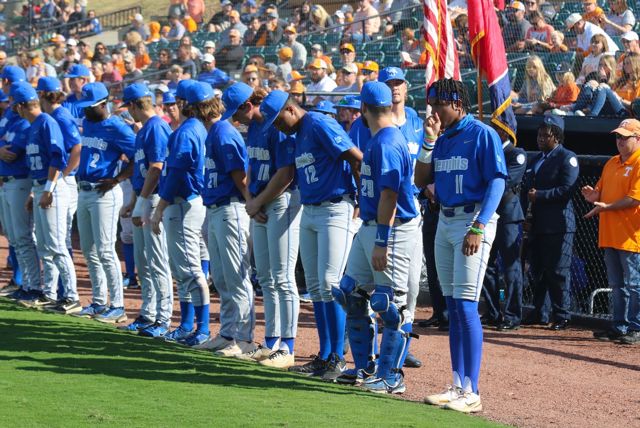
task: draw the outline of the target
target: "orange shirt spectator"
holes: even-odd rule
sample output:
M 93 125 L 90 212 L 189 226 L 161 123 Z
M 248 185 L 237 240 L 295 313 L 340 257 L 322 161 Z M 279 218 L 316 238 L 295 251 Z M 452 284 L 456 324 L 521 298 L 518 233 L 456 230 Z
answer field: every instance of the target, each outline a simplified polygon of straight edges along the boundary
M 562 106 L 571 104 L 576 101 L 580 91 L 580 88 L 574 83 L 563 84 L 558 87 L 553 95 L 549 101 L 554 104 L 558 106 Z
M 582 16 L 583 20 L 587 21 L 599 26 L 602 26 L 604 23 L 605 14 L 602 8 L 596 5 L 596 0 L 584 0 L 583 3 L 584 13 L 583 11 Z
M 185 15 L 185 17 L 182 22 L 186 30 L 186 32 L 193 33 L 197 31 L 198 27 L 198 26 L 195 20 L 189 15 Z

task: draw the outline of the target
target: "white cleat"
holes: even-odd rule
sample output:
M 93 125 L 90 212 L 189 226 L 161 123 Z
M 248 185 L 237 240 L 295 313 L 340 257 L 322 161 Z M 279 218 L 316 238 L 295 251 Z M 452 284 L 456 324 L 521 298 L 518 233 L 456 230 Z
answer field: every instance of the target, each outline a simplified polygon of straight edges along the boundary
M 268 359 L 270 355 L 275 351 L 267 347 L 263 347 L 262 345 L 258 345 L 258 346 L 248 351 L 248 352 L 237 355 L 234 357 L 246 361 L 252 361 L 259 362 Z
M 280 349 L 271 353 L 267 359 L 263 359 L 258 363 L 264 366 L 282 369 L 287 369 L 295 365 L 295 360 L 294 355 L 285 350 Z
M 464 413 L 474 413 L 483 411 L 481 400 L 479 395 L 471 392 L 466 392 L 456 399 L 444 405 L 445 409 L 453 410 Z
M 210 339 L 206 341 L 201 344 L 193 346 L 192 349 L 207 350 L 215 352 L 228 346 L 235 343 L 233 340 L 228 340 L 218 334 L 215 338 Z
M 443 406 L 453 401 L 458 399 L 463 393 L 462 389 L 456 386 L 448 385 L 446 390 L 442 393 L 430 395 L 425 398 L 424 401 L 427 404 L 438 406 Z
M 234 357 L 242 354 L 247 353 L 255 349 L 255 344 L 251 342 L 237 341 L 224 348 L 214 352 L 214 355 L 226 357 Z

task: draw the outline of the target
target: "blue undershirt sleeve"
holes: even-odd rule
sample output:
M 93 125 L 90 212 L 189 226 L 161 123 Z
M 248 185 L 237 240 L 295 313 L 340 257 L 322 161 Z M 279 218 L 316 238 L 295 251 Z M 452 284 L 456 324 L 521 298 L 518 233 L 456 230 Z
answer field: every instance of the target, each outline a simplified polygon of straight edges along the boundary
M 495 212 L 498 207 L 505 190 L 505 179 L 502 177 L 496 177 L 490 180 L 483 200 L 481 209 L 476 221 L 484 225 L 486 225 Z

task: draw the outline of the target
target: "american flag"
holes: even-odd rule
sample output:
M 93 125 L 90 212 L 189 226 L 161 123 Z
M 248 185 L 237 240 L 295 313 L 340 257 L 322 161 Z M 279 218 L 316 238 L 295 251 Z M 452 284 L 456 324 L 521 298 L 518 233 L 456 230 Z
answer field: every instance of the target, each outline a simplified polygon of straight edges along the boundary
M 427 44 L 426 89 L 435 81 L 442 78 L 452 78 L 460 80 L 460 73 L 458 57 L 451 22 L 447 8 L 447 0 L 423 0 L 423 4 L 424 18 L 422 32 Z

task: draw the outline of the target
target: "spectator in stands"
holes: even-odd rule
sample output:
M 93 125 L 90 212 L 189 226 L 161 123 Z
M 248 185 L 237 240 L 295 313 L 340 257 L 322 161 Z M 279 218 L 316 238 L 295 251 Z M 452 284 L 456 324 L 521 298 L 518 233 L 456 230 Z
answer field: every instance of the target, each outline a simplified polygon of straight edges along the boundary
M 183 25 L 180 21 L 180 17 L 177 15 L 171 15 L 170 20 L 171 27 L 166 39 L 170 41 L 177 41 L 181 39 L 184 35 L 186 31 L 185 27 Z
M 149 36 L 146 41 L 147 44 L 152 43 L 156 43 L 160 41 L 161 37 L 160 32 L 161 28 L 161 24 L 157 21 L 153 21 L 149 23 Z
M 56 20 L 57 8 L 53 0 L 43 0 L 40 9 L 40 17 L 43 26 L 49 26 L 54 24 Z
M 314 5 L 311 9 L 311 25 L 309 31 L 321 31 L 334 25 L 333 21 L 331 17 L 324 8 L 323 6 L 319 5 Z
M 533 25 L 531 18 L 534 14 L 539 13 L 542 15 L 539 9 L 537 0 L 523 0 L 523 3 L 525 7 L 525 18 Z
M 605 14 L 602 8 L 598 6 L 596 0 L 582 0 L 583 12 L 582 17 L 585 21 L 590 22 L 598 26 L 603 27 L 605 23 Z
M 198 48 L 193 45 L 191 37 L 187 35 L 185 35 L 180 41 L 180 46 L 185 46 L 189 50 L 191 58 L 195 61 L 199 61 L 202 57 L 202 53 L 201 52 Z
M 516 113 L 525 114 L 530 113 L 531 109 L 539 103 L 547 100 L 556 88 L 551 78 L 546 71 L 543 62 L 537 55 L 532 55 L 527 61 L 525 68 L 525 78 L 524 83 L 519 93 L 512 96 L 514 101 L 513 105 Z
M 546 50 L 542 44 L 549 45 L 551 44 L 551 37 L 554 29 L 551 25 L 547 24 L 542 15 L 537 11 L 529 14 L 529 19 L 531 26 L 527 31 L 525 38 L 525 46 L 531 50 L 536 51 L 544 51 Z
M 320 59 L 314 59 L 308 66 L 312 83 L 308 85 L 307 91 L 332 92 L 337 85 L 335 81 L 330 78 L 327 74 L 327 66 L 326 62 Z M 330 98 L 327 96 L 312 96 L 307 100 L 310 105 L 316 105 L 319 101 Z
M 609 51 L 606 38 L 603 34 L 597 34 L 592 37 L 591 42 L 590 53 L 584 58 L 581 69 L 575 83 L 579 85 L 585 83 L 586 76 L 590 74 L 598 71 L 601 57 Z
M 604 249 L 604 259 L 607 270 L 608 285 L 612 288 L 613 310 L 613 320 L 607 330 L 594 332 L 594 337 L 601 340 L 619 341 L 624 344 L 636 344 L 640 342 L 640 121 L 633 119 L 626 119 L 620 123 L 619 127 L 612 131 L 616 138 L 616 145 L 619 155 L 612 157 L 605 165 L 600 178 L 594 188 L 587 186 L 582 187 L 582 194 L 586 201 L 594 205 L 593 209 L 586 214 L 584 218 L 591 218 L 599 215 L 599 234 L 598 241 L 599 247 Z
M 279 24 L 278 15 L 273 12 L 268 15 L 264 24 L 262 24 L 258 32 L 256 46 L 271 46 L 279 44 L 283 36 L 284 32 L 283 28 Z M 306 50 L 305 53 L 306 56 Z
M 167 16 L 170 18 L 174 16 L 177 16 L 180 20 L 185 15 L 187 11 L 184 2 L 184 0 L 171 0 L 170 3 L 168 10 Z
M 209 54 L 214 55 L 216 52 L 216 43 L 213 41 L 209 40 L 204 43 L 203 50 L 203 54 Z
M 266 88 L 268 85 L 268 81 L 276 77 L 280 77 L 276 74 L 278 73 L 278 66 L 273 63 L 267 63 L 262 66 L 258 66 L 260 77 L 262 81 L 262 86 Z M 286 79 L 286 75 L 281 78 Z M 290 75 L 291 73 L 287 74 Z
M 93 10 L 89 10 L 88 15 L 89 22 L 87 28 L 87 32 L 92 34 L 97 35 L 102 33 L 102 27 L 100 22 L 96 15 L 96 12 Z
M 185 28 L 187 33 L 192 33 L 196 32 L 198 28 L 198 24 L 196 22 L 190 15 L 186 14 L 182 20 L 183 25 Z
M 341 62 L 342 66 L 356 63 L 355 62 L 356 56 L 356 51 L 354 46 L 350 43 L 343 43 L 340 47 L 340 54 Z
M 360 74 L 357 78 L 357 82 L 358 88 L 361 91 L 365 83 L 378 80 L 379 66 L 376 62 L 372 61 L 365 61 L 362 66 L 360 70 Z
M 49 64 L 45 63 L 36 52 L 29 52 L 30 65 L 26 70 L 26 78 L 28 82 L 35 86 L 40 77 L 57 77 L 57 73 L 54 67 Z
M 607 34 L 611 36 L 619 36 L 632 30 L 635 25 L 636 19 L 632 10 L 627 6 L 627 0 L 610 0 L 609 3 L 610 12 L 605 16 L 603 20 L 605 24 L 604 28 Z
M 345 15 L 345 22 L 348 23 L 352 23 L 354 20 L 354 11 L 353 7 L 349 4 L 343 4 L 340 8 L 339 10 Z
M 554 114 L 562 114 L 583 116 L 591 110 L 591 106 L 595 103 L 599 90 L 605 87 L 611 87 L 615 86 L 616 76 L 616 61 L 614 57 L 610 55 L 603 55 L 600 60 L 599 65 L 598 72 L 586 76 L 585 81 L 581 88 L 575 103 L 567 106 L 561 107 L 560 110 L 554 110 Z
M 204 0 L 187 0 L 186 3 L 187 13 L 197 24 L 201 24 L 203 21 L 205 9 L 205 5 Z
M 231 1 L 227 0 L 223 0 L 220 4 L 222 8 L 221 10 L 213 15 L 208 24 L 208 28 L 210 32 L 215 32 L 220 33 L 230 26 L 228 16 L 231 11 L 233 11 L 233 5 Z
M 152 62 L 147 50 L 145 43 L 141 41 L 136 47 L 135 59 L 136 61 L 136 68 L 142 71 L 148 69 Z
M 180 81 L 186 78 L 183 74 L 183 70 L 181 66 L 177 64 L 173 64 L 170 68 L 166 74 L 169 81 L 167 84 L 168 90 L 175 92 Z
M 530 22 L 525 17 L 525 7 L 522 2 L 515 0 L 506 9 L 506 16 L 509 23 L 503 27 L 503 35 L 506 52 L 522 52 L 525 48 L 526 34 L 531 26 Z
M 102 63 L 98 61 L 94 61 L 92 64 L 91 71 L 94 77 L 96 82 L 102 82 L 102 78 L 104 73 L 104 69 Z
M 331 31 L 333 32 L 341 32 L 345 29 L 341 27 L 343 27 L 346 22 L 344 13 L 340 10 L 336 10 L 334 13 L 333 18 L 334 26 L 340 26 Z
M 102 57 L 108 54 L 107 49 L 107 48 L 104 43 L 100 42 L 97 42 L 94 47 L 93 56 L 93 61 L 101 61 Z
M 532 114 L 540 114 L 546 111 L 555 109 L 551 114 L 557 114 L 564 115 L 565 113 L 561 108 L 575 103 L 580 92 L 580 88 L 576 84 L 575 77 L 571 71 L 571 66 L 567 63 L 560 63 L 556 68 L 556 80 L 558 83 L 557 89 L 552 93 L 551 97 L 544 101 L 537 104 L 532 110 Z
M 617 74 L 622 76 L 622 66 L 625 58 L 630 55 L 640 55 L 640 44 L 638 34 L 632 31 L 625 33 L 621 36 L 621 41 L 623 45 L 625 51 L 618 59 Z
M 160 41 L 164 43 L 168 43 L 169 41 L 168 37 L 171 30 L 171 27 L 169 26 L 162 26 L 161 30 L 160 31 Z
M 328 72 L 331 76 L 335 73 L 335 69 L 333 65 L 331 57 L 325 54 L 322 45 L 316 43 L 311 46 L 311 58 L 319 58 L 323 60 L 327 63 L 328 67 Z
M 67 51 L 72 51 L 73 53 L 73 57 L 76 62 L 80 61 L 81 57 L 79 52 L 78 51 L 78 44 L 77 40 L 73 38 L 69 38 L 68 40 L 67 38 L 66 45 Z M 66 53 L 69 54 L 69 52 Z
M 109 55 L 104 55 L 101 60 L 104 72 L 102 76 L 102 82 L 108 87 L 117 84 L 123 80 L 122 76 Z
M 197 67 L 191 56 L 191 51 L 190 47 L 182 45 L 178 49 L 176 63 L 182 67 L 184 73 L 189 75 L 188 79 L 189 78 L 195 79 L 197 76 Z
M 237 30 L 232 30 L 229 34 L 229 45 L 223 46 L 218 53 L 218 58 L 217 63 L 219 68 L 220 68 L 229 74 L 240 69 L 241 69 L 242 63 L 244 56 L 244 50 L 242 46 L 242 41 L 240 34 Z
M 284 29 L 284 35 L 285 45 L 291 48 L 293 52 L 293 56 L 291 64 L 294 69 L 302 69 L 305 67 L 307 56 L 307 51 L 304 45 L 296 40 L 297 35 L 297 31 L 295 27 L 290 25 Z
M 344 34 L 350 36 L 352 41 L 359 43 L 365 42 L 371 40 L 371 36 L 379 32 L 380 28 L 381 22 L 378 12 L 371 4 L 371 0 L 359 0 L 359 6 L 354 15 L 354 24 L 349 27 Z
M 596 34 L 604 34 L 607 40 L 607 44 L 609 48 L 609 53 L 614 54 L 618 51 L 617 44 L 606 34 L 602 28 L 590 22 L 585 21 L 579 13 L 572 13 L 565 21 L 565 26 L 569 31 L 573 31 L 576 35 L 576 51 L 583 56 L 588 55 L 591 39 Z
M 136 13 L 131 19 L 132 24 L 128 31 L 133 31 L 138 32 L 143 40 L 149 39 L 150 35 L 149 27 L 144 23 L 144 18 L 140 13 Z
M 564 42 L 565 35 L 561 32 L 556 30 L 551 33 L 550 43 L 539 41 L 537 42 L 537 46 L 540 50 L 544 52 L 559 53 L 563 53 L 569 50 L 568 46 Z
M 590 106 L 583 110 L 586 113 L 591 116 L 608 115 L 615 115 L 620 117 L 624 117 L 629 115 L 631 104 L 636 98 L 640 97 L 640 56 L 633 55 L 625 58 L 623 64 L 623 70 L 622 77 L 616 80 L 615 84 L 611 87 L 607 85 L 600 85 L 597 90 Z
M 416 39 L 415 35 L 415 31 L 411 28 L 405 28 L 402 32 L 402 45 L 401 50 L 408 56 L 412 63 L 417 63 L 420 57 L 421 53 L 420 40 Z M 463 59 L 460 56 L 460 51 L 459 54 L 459 60 L 462 66 Z M 459 37 L 464 35 L 459 32 Z M 468 30 L 466 33 L 468 39 Z M 466 16 L 465 14 L 460 16 Z
M 404 30 L 407 24 L 411 19 L 413 14 L 416 13 L 416 9 L 410 7 L 422 4 L 419 0 L 392 0 L 389 4 L 388 10 L 390 13 L 383 18 L 385 27 L 384 31 L 386 35 L 392 35 L 400 30 Z
M 244 46 L 256 46 L 260 35 L 260 29 L 262 25 L 259 17 L 255 16 L 248 22 L 248 27 L 243 36 Z
M 291 61 L 293 54 L 292 49 L 286 46 L 280 49 L 278 53 L 279 64 L 277 66 L 277 75 L 283 78 L 290 74 L 292 70 Z
M 136 58 L 132 53 L 128 53 L 124 58 L 124 62 L 126 73 L 123 77 L 129 84 L 138 82 L 142 81 L 143 72 L 136 67 Z
M 301 6 L 298 11 L 299 15 L 298 22 L 296 23 L 296 27 L 299 32 L 306 32 L 310 29 L 313 24 L 311 20 L 311 10 L 312 4 L 310 0 L 305 0 Z
M 214 88 L 223 89 L 230 81 L 229 76 L 223 71 L 217 68 L 215 58 L 212 54 L 204 54 L 201 65 L 201 71 L 198 76 L 198 81 L 209 83 Z
M 86 59 L 92 61 L 93 59 L 93 54 L 90 49 L 88 44 L 82 40 L 78 42 L 78 51 L 81 60 L 85 60 Z
M 247 65 L 244 70 L 242 76 L 242 81 L 248 85 L 254 90 L 259 87 L 261 87 L 261 81 L 259 73 L 259 69 L 254 65 Z
M 158 55 L 158 59 L 152 67 L 156 70 L 160 71 L 165 70 L 169 70 L 172 65 L 171 53 L 169 49 L 164 48 L 159 51 Z
M 241 21 L 247 25 L 249 25 L 252 20 L 256 18 L 260 19 L 259 11 L 255 0 L 246 0 L 243 4 L 244 11 L 241 15 Z
M 0 75 L 7 64 L 7 54 L 4 50 L 0 50 Z
M 357 81 L 358 71 L 358 67 L 352 63 L 347 65 L 343 65 L 337 72 L 336 83 L 338 86 L 334 88 L 333 92 L 360 92 Z M 335 104 L 342 98 L 342 95 L 331 98 Z
M 239 32 L 242 38 L 247 30 L 247 28 L 240 20 L 240 16 L 238 11 L 233 10 L 228 14 L 229 26 L 221 33 L 221 44 L 225 45 L 229 43 L 229 31 L 235 30 Z
M 287 82 L 283 79 L 279 77 L 274 77 L 268 81 L 269 85 L 269 89 L 270 91 L 279 90 L 287 92 L 288 88 Z
M 79 3 L 75 3 L 73 12 L 70 14 L 67 22 L 70 26 L 68 29 L 69 34 L 76 34 L 80 33 L 83 25 L 83 21 L 86 19 L 86 15 Z
M 301 106 L 307 106 L 306 89 L 304 85 L 301 81 L 295 81 L 290 84 L 289 93 L 294 100 Z

